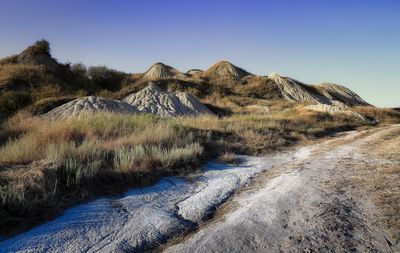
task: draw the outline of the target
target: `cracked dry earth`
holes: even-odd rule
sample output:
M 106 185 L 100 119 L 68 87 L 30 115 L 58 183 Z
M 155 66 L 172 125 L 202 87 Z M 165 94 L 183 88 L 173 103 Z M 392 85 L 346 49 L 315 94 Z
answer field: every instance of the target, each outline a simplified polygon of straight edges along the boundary
M 146 251 L 183 252 L 363 252 L 396 252 L 400 250 L 398 244 L 388 230 L 383 229 L 376 220 L 379 215 L 372 204 L 360 198 L 348 187 L 342 186 L 343 179 L 351 175 L 353 166 L 375 158 L 365 148 L 378 140 L 400 129 L 400 124 L 368 130 L 349 132 L 306 146 L 264 157 L 239 156 L 241 163 L 237 165 L 228 165 L 217 163 L 209 163 L 204 166 L 204 171 L 182 178 L 169 177 L 150 187 L 132 190 L 118 197 L 103 197 L 69 209 L 61 216 L 32 230 L 0 242 L 0 252 L 141 252 Z

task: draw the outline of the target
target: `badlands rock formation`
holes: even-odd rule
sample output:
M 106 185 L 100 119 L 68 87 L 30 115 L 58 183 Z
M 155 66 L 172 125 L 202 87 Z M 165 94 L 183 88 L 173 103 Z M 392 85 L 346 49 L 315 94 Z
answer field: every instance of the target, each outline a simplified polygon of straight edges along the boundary
M 203 114 L 213 114 L 210 110 L 202 104 L 193 96 L 189 94 L 182 92 L 167 92 L 158 87 L 154 82 L 150 82 L 148 86 L 142 90 L 136 93 L 130 95 L 123 99 L 123 101 L 137 108 L 141 112 L 153 113 L 163 117 L 168 116 L 183 116 Z
M 367 118 L 360 114 L 350 110 L 349 106 L 360 105 L 369 105 L 363 99 L 346 87 L 340 85 L 329 83 L 322 83 L 318 85 L 306 85 L 288 77 L 283 77 L 276 73 L 272 73 L 269 78 L 274 81 L 279 88 L 283 96 L 288 100 L 296 102 L 303 102 L 312 104 L 305 107 L 306 109 L 316 111 L 328 113 L 332 115 L 337 114 L 344 114 L 358 118 L 364 121 L 369 121 Z
M 354 92 L 347 88 L 341 85 L 330 83 L 322 83 L 320 84 L 315 86 L 323 95 L 333 101 L 336 100 L 340 101 L 350 106 L 357 105 L 367 105 L 369 104 L 365 101 L 359 96 Z
M 305 85 L 293 79 L 287 77 L 283 77 L 276 73 L 271 73 L 268 77 L 276 83 L 280 90 L 283 96 L 288 100 L 298 102 L 306 102 L 316 104 L 331 104 L 327 98 L 314 94 L 308 90 Z
M 106 111 L 116 113 L 130 114 L 137 113 L 138 111 L 135 106 L 126 103 L 122 101 L 106 99 L 104 98 L 93 96 L 89 96 L 87 97 L 79 98 L 62 105 L 50 111 L 42 116 L 42 117 L 54 120 L 65 118 L 73 116 L 78 116 L 83 113 L 87 112 L 91 112 Z
M 347 111 L 345 108 L 333 105 L 322 104 L 319 104 L 315 105 L 309 105 L 305 107 L 306 109 L 314 111 L 323 112 L 333 115 L 338 114 L 343 114 L 355 117 L 360 119 L 363 121 L 369 121 L 367 118 L 360 114 L 347 109 Z
M 143 74 L 143 79 L 148 80 L 169 79 L 185 79 L 186 75 L 175 69 L 169 66 L 162 63 L 157 63 L 153 65 Z
M 182 92 L 167 92 L 158 87 L 154 82 L 150 82 L 148 86 L 140 91 L 130 95 L 125 98 L 124 101 L 105 99 L 100 97 L 90 96 L 73 100 L 54 109 L 43 115 L 42 117 L 54 120 L 73 116 L 77 116 L 84 112 L 89 112 L 106 111 L 116 113 L 130 114 L 139 113 L 152 113 L 162 117 L 169 116 L 193 116 L 201 114 L 213 114 L 207 107 L 202 104 L 192 95 Z

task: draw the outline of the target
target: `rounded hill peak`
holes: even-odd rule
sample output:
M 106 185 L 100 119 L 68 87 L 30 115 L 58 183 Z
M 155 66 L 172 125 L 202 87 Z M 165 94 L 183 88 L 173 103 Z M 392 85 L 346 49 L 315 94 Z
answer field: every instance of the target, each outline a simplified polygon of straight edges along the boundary
M 273 72 L 268 76 L 269 78 L 282 77 L 279 73 L 275 72 Z
M 219 77 L 232 77 L 238 80 L 242 79 L 244 77 L 251 74 L 243 69 L 236 66 L 229 62 L 229 61 L 224 60 L 216 63 L 211 66 L 206 72 L 209 75 Z
M 158 62 L 154 64 L 144 73 L 143 79 L 144 78 L 148 80 L 169 79 L 184 79 L 185 75 L 179 71 L 172 67 L 161 62 Z
M 50 53 L 50 45 L 48 41 L 44 40 L 41 40 L 28 47 L 19 54 L 8 57 L 0 61 L 0 64 L 13 64 L 36 65 L 42 65 L 49 69 L 55 70 L 59 64 L 55 59 L 53 59 Z

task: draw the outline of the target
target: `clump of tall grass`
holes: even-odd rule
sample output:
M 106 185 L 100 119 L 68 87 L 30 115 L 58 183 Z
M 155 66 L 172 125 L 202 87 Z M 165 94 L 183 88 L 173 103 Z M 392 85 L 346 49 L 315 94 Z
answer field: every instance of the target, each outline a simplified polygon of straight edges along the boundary
M 24 193 L 24 191 L 12 188 L 8 186 L 0 186 L 0 194 L 1 206 L 7 205 L 10 206 L 17 208 L 23 208 L 26 204 Z
M 191 143 L 186 145 L 182 147 L 162 148 L 158 147 L 152 147 L 150 151 L 151 156 L 160 162 L 162 167 L 166 169 L 171 169 L 175 166 L 189 164 L 195 162 L 198 157 L 203 153 L 203 148 L 200 144 L 196 142 L 197 143 Z
M 0 162 L 7 163 L 15 163 L 22 164 L 30 162 L 35 160 L 39 160 L 44 158 L 43 153 L 37 149 L 39 145 L 38 146 L 38 141 L 39 141 L 37 137 L 31 134 L 27 134 L 20 138 L 12 139 L 6 142 L 0 149 Z
M 108 158 L 108 152 L 101 149 L 99 142 L 95 142 L 84 140 L 80 145 L 75 142 L 66 142 L 59 144 L 50 144 L 48 147 L 46 157 L 48 161 L 56 164 L 58 171 L 60 180 L 67 186 L 75 185 L 92 180 L 100 171 L 103 165 Z
M 141 145 L 134 147 L 125 147 L 123 146 L 115 149 L 114 154 L 114 167 L 119 171 L 123 173 L 127 173 L 136 172 L 139 166 L 139 162 L 143 160 L 146 156 L 146 152 L 144 147 Z
M 218 157 L 218 159 L 220 162 L 227 163 L 235 163 L 236 161 L 236 157 L 234 153 L 230 152 L 224 152 L 223 154 Z
M 117 170 L 124 173 L 143 173 L 141 164 L 143 164 L 144 160 L 151 161 L 155 165 L 165 170 L 171 169 L 175 166 L 188 164 L 196 162 L 196 160 L 203 152 L 203 147 L 199 143 L 195 142 L 196 143 L 190 143 L 182 147 L 172 146 L 174 147 L 150 146 L 145 146 L 141 145 L 133 147 L 118 147 L 114 153 L 114 165 Z

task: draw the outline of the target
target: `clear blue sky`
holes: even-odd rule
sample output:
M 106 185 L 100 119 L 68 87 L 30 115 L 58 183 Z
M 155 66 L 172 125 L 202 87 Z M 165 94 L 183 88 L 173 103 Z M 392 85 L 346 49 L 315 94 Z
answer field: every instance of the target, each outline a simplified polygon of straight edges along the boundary
M 16 53 L 40 38 L 50 40 L 53 56 L 62 62 L 81 62 L 88 65 L 104 65 L 128 72 L 140 72 L 145 70 L 153 63 L 161 61 L 184 71 L 190 68 L 206 68 L 216 61 L 225 59 L 256 74 L 267 75 L 274 71 L 310 83 L 329 81 L 342 84 L 354 90 L 371 103 L 380 106 L 400 106 L 400 1 L 394 0 L 326 1 L 310 0 L 296 1 L 278 0 L 274 1 L 260 0 L 149 0 L 135 1 L 43 0 L 0 0 L 0 58 Z

